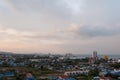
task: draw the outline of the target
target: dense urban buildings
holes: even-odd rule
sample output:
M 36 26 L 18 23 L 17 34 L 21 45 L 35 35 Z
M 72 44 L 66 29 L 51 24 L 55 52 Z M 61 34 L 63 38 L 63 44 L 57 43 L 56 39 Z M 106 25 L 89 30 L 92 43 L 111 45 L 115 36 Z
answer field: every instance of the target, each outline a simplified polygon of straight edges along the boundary
M 120 59 L 118 58 L 108 58 L 108 56 L 105 56 L 99 57 L 98 53 L 95 50 L 92 54 L 92 56 L 84 57 L 83 55 L 83 58 L 78 58 L 78 56 L 76 56 L 70 53 L 68 53 L 64 55 L 60 55 L 46 54 L 42 55 L 38 54 L 19 54 L 3 52 L 0 52 L 0 80 L 115 80 L 120 78 Z

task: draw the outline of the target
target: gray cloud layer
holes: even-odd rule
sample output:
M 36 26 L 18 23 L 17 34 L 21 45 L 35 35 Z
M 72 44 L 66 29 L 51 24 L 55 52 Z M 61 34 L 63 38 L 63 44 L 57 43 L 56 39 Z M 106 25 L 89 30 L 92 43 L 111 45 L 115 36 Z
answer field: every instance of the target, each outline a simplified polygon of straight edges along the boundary
M 102 37 L 107 36 L 119 35 L 120 33 L 119 29 L 120 31 L 120 27 L 115 27 L 111 28 L 107 27 L 109 28 L 105 27 L 97 27 L 85 26 L 81 26 L 83 27 L 79 27 L 77 31 L 76 29 L 76 34 L 77 34 L 84 37 L 100 37 L 104 36 Z

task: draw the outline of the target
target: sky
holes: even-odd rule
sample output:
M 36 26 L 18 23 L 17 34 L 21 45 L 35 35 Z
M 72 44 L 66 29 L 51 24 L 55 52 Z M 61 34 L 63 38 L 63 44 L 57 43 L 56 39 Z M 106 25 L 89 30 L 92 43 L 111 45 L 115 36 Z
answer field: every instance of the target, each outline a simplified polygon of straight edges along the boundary
M 119 6 L 120 0 L 0 0 L 0 51 L 21 52 L 30 53 L 34 52 L 51 53 L 57 54 L 55 53 L 63 54 L 67 53 L 80 54 L 92 54 L 93 51 L 98 51 L 99 54 L 119 54 L 120 52 L 120 4 Z

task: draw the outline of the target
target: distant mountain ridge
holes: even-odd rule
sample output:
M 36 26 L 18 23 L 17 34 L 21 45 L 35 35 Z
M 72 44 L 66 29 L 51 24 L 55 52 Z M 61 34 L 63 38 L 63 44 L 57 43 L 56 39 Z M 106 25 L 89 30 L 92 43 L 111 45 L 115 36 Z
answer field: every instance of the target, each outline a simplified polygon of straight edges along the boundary
M 0 51 L 0 54 L 8 54 L 6 55 L 10 54 L 10 55 L 15 53 L 11 52 Z

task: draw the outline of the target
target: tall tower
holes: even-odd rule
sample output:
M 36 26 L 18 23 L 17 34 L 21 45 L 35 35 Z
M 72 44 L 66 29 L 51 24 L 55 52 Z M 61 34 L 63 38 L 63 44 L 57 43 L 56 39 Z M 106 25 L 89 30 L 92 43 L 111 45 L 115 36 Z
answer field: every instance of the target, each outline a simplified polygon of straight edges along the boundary
M 93 55 L 92 56 L 93 58 L 97 58 L 98 57 L 97 52 L 98 51 L 93 51 Z
M 93 51 L 93 57 L 92 55 L 94 63 L 97 61 L 98 61 L 98 56 L 97 51 Z

